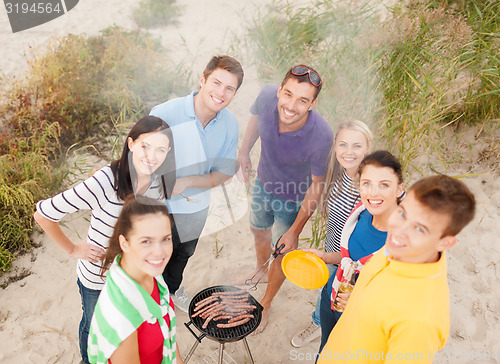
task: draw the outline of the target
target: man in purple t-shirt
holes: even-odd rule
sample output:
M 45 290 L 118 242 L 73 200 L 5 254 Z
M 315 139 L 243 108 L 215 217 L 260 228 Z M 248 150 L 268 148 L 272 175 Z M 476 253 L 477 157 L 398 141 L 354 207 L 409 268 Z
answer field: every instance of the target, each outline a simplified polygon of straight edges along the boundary
M 305 224 L 314 211 L 319 201 L 327 169 L 329 152 L 333 141 L 333 133 L 329 125 L 313 109 L 322 86 L 320 75 L 309 66 L 299 65 L 291 68 L 279 86 L 267 86 L 262 89 L 251 109 L 252 116 L 247 127 L 243 141 L 238 154 L 238 158 L 246 183 L 251 175 L 252 167 L 249 154 L 256 141 L 261 138 L 261 153 L 251 202 L 250 229 L 254 236 L 257 259 L 257 269 L 247 277 L 251 277 L 266 262 L 272 252 L 272 248 L 281 236 L 279 244 L 284 243 L 283 253 L 296 249 L 298 245 L 298 238 Z M 281 255 L 271 265 L 268 277 L 264 277 L 261 282 L 268 278 L 269 283 L 261 303 L 264 308 L 261 324 L 256 333 L 264 330 L 272 300 L 284 281 L 285 277 L 281 269 Z

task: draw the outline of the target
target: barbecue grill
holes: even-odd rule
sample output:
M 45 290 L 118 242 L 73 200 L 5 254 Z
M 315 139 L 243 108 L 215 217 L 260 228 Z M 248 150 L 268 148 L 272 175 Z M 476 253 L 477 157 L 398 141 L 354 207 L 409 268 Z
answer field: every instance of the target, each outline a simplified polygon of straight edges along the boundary
M 252 295 L 248 294 L 248 298 L 249 304 L 257 307 L 251 313 L 254 317 L 247 322 L 238 326 L 227 328 L 218 328 L 217 325 L 218 322 L 210 321 L 207 327 L 203 328 L 205 320 L 198 316 L 192 317 L 195 311 L 195 305 L 202 300 L 209 297 L 214 293 L 218 292 L 241 291 L 238 287 L 220 285 L 207 288 L 201 291 L 194 296 L 189 306 L 189 313 L 190 321 L 184 325 L 192 333 L 196 340 L 191 349 L 184 360 L 185 364 L 188 362 L 198 345 L 205 336 L 212 340 L 219 342 L 220 346 L 219 351 L 219 364 L 223 363 L 223 353 L 225 343 L 243 340 L 244 345 L 250 359 L 251 363 L 254 363 L 248 344 L 246 340 L 246 336 L 253 332 L 259 325 L 261 321 L 263 308 Z M 191 329 L 190 325 L 194 325 L 201 333 L 200 337 Z

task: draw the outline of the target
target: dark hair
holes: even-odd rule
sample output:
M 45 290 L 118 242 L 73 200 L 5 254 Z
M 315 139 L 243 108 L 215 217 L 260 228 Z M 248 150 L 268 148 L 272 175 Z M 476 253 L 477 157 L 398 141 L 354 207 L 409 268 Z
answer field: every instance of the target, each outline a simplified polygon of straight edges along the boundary
M 373 165 L 381 167 L 387 167 L 392 169 L 396 175 L 398 179 L 398 183 L 400 184 L 404 181 L 403 177 L 402 166 L 398 158 L 393 155 L 387 150 L 378 150 L 374 152 L 365 156 L 359 167 L 358 172 L 360 176 L 364 168 L 368 165 Z
M 312 84 L 309 78 L 309 74 L 307 74 L 299 76 L 293 74 L 292 72 L 293 66 L 286 74 L 281 83 L 282 88 L 288 80 L 292 78 L 296 79 L 299 83 L 306 82 L 314 86 L 315 90 L 314 100 L 315 99 L 316 99 L 320 92 L 322 88 L 322 83 L 318 86 Z M 300 64 L 293 67 L 299 66 L 304 67 L 318 74 L 319 76 L 319 73 L 311 67 L 306 65 Z
M 141 196 L 136 197 L 133 193 L 125 199 L 121 212 L 114 227 L 113 233 L 109 241 L 109 246 L 106 251 L 100 273 L 103 278 L 105 273 L 109 268 L 117 255 L 123 253 L 119 243 L 119 236 L 122 235 L 127 238 L 133 226 L 133 221 L 135 217 L 142 216 L 149 214 L 153 214 L 160 213 L 164 215 L 169 219 L 171 228 L 173 227 L 173 220 L 165 204 L 157 200 Z
M 218 56 L 213 56 L 207 65 L 203 73 L 205 80 L 207 80 L 211 73 L 217 69 L 222 69 L 227 71 L 235 75 L 238 80 L 238 84 L 236 90 L 238 90 L 241 85 L 243 81 L 244 73 L 243 69 L 241 65 L 237 60 L 232 57 L 225 55 L 220 55 Z
M 413 192 L 416 199 L 432 211 L 442 214 L 446 214 L 450 217 L 450 221 L 448 225 L 444 230 L 442 237 L 449 236 L 455 236 L 473 219 L 475 212 L 475 197 L 463 182 L 451 177 L 444 175 L 436 175 L 419 180 L 410 187 L 408 193 Z
M 118 197 L 123 200 L 130 194 L 134 192 L 132 180 L 136 176 L 136 172 L 129 158 L 132 154 L 128 145 L 128 139 L 130 137 L 134 141 L 143 134 L 154 132 L 162 132 L 168 137 L 169 141 L 170 150 L 161 166 L 154 172 L 162 178 L 163 194 L 165 198 L 169 198 L 175 183 L 175 169 L 174 142 L 171 130 L 167 123 L 158 117 L 150 116 L 145 116 L 138 121 L 130 130 L 124 144 L 122 154 L 120 159 L 113 161 L 110 166 L 114 176 L 114 187 Z
M 398 179 L 398 183 L 401 184 L 404 182 L 403 174 L 402 170 L 402 166 L 398 158 L 386 150 L 379 150 L 367 155 L 363 160 L 360 165 L 358 171 L 358 177 L 360 177 L 364 169 L 368 165 L 372 165 L 380 167 L 387 167 L 393 170 Z M 397 201 L 398 205 L 402 196 L 399 196 Z

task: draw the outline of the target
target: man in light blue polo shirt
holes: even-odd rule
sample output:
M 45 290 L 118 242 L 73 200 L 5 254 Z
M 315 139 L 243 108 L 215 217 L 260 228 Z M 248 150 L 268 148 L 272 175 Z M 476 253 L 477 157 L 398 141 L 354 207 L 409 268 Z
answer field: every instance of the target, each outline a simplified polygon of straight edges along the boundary
M 174 250 L 169 262 L 163 274 L 165 280 L 171 293 L 175 293 L 180 286 L 184 269 L 190 256 L 194 254 L 195 249 L 207 217 L 210 197 L 210 189 L 228 180 L 235 172 L 238 137 L 238 124 L 236 118 L 227 108 L 243 80 L 243 70 L 240 63 L 233 58 L 225 56 L 215 56 L 211 59 L 200 78 L 200 89 L 184 97 L 173 99 L 154 107 L 150 114 L 162 119 L 171 127 L 174 137 L 177 178 L 168 207 L 174 218 L 173 240 Z M 173 298 L 176 306 L 187 312 L 189 299 L 181 288 Z

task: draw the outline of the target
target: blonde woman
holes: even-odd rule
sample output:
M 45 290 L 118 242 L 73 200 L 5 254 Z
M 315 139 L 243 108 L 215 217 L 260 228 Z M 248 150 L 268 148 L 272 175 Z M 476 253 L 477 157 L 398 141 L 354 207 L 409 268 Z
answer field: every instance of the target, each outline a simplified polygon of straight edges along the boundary
M 342 230 L 349 215 L 360 200 L 360 194 L 354 183 L 361 162 L 370 150 L 373 135 L 366 124 L 358 120 L 351 119 L 340 123 L 337 127 L 334 137 L 334 142 L 331 149 L 327 176 L 320 207 L 324 216 L 328 218 L 327 225 L 327 235 L 325 241 L 325 252 L 340 252 L 340 239 Z M 312 314 L 312 322 L 305 328 L 296 333 L 290 343 L 295 347 L 301 347 L 321 336 L 319 307 L 320 307 L 321 294 L 319 294 L 315 310 Z M 329 265 L 330 273 L 337 266 Z

